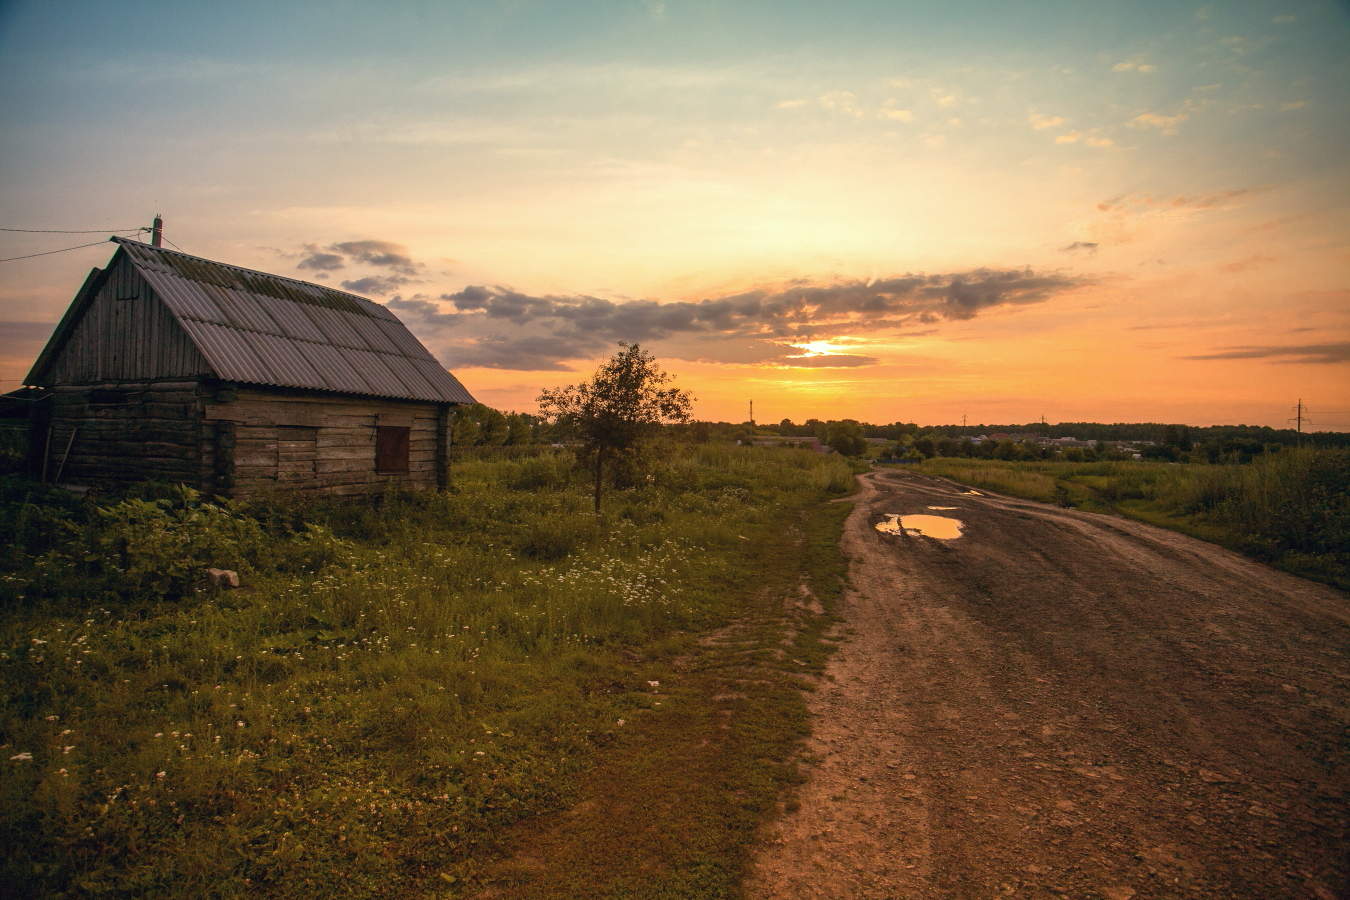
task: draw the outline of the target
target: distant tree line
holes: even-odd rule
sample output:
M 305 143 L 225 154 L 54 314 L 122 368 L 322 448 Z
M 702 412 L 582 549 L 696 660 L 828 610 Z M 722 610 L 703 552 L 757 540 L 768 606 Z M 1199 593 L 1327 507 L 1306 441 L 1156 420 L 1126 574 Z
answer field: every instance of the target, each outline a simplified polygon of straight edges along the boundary
M 861 423 L 864 437 L 899 440 L 905 436 L 917 437 L 921 434 L 954 438 L 976 437 L 994 434 L 1027 434 L 1050 438 L 1070 437 L 1089 442 L 1104 441 L 1147 441 L 1160 444 L 1189 442 L 1196 444 L 1211 442 L 1244 441 L 1249 443 L 1295 445 L 1300 444 L 1333 447 L 1350 446 L 1350 433 L 1328 432 L 1299 433 L 1292 429 L 1274 429 L 1267 426 L 1236 425 L 1194 426 L 1159 423 L 1122 423 L 1064 422 L 1053 424 L 1042 423 L 923 426 L 898 421 L 888 424 Z M 829 423 L 811 418 L 798 425 L 785 418 L 779 424 L 758 426 L 758 430 L 788 436 L 821 437 Z
M 451 444 L 456 447 L 485 446 L 510 446 L 531 444 L 551 441 L 550 429 L 540 417 L 523 413 L 504 413 L 480 403 L 475 403 L 456 410 L 451 429 Z
M 763 424 L 696 421 L 664 426 L 663 431 L 672 439 L 695 442 L 720 441 L 748 442 L 756 438 L 781 437 L 822 444 L 846 456 L 878 455 L 891 458 L 918 459 L 936 456 L 990 458 L 1007 460 L 1058 459 L 1081 461 L 1134 458 L 1135 453 L 1146 459 L 1219 463 L 1242 462 L 1295 445 L 1329 448 L 1350 447 L 1350 433 L 1322 432 L 1299 434 L 1295 430 L 1245 425 L 1195 426 L 1159 423 L 1102 423 L 1080 422 L 926 427 L 901 421 L 881 425 L 853 420 L 823 420 L 812 418 L 798 424 L 786 418 L 775 424 Z M 474 404 L 458 410 L 451 435 L 456 446 L 512 446 L 569 441 L 569 434 L 539 416 L 522 413 L 503 413 L 482 404 Z M 1036 439 L 1075 438 L 1088 446 L 1057 446 L 1038 443 Z M 975 440 L 993 435 L 997 440 Z

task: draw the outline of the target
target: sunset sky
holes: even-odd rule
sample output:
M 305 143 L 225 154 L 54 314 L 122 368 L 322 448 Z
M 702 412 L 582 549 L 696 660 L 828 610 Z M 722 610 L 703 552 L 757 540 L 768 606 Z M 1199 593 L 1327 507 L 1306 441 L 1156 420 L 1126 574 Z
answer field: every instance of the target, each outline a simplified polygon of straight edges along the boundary
M 482 402 L 528 412 L 540 388 L 580 380 L 622 340 L 642 342 L 698 397 L 698 417 L 742 421 L 751 398 L 759 420 L 853 417 L 876 422 L 1168 421 L 1284 425 L 1301 396 L 1317 429 L 1350 430 L 1350 14 L 1337 2 L 714 2 L 252 3 L 0 3 L 0 227 L 67 230 L 135 228 L 162 211 L 168 239 L 188 253 L 350 290 L 388 304 Z M 114 247 L 106 245 L 0 264 L 0 389 L 16 388 L 90 267 L 106 263 Z M 0 258 L 69 247 L 104 236 L 0 232 Z

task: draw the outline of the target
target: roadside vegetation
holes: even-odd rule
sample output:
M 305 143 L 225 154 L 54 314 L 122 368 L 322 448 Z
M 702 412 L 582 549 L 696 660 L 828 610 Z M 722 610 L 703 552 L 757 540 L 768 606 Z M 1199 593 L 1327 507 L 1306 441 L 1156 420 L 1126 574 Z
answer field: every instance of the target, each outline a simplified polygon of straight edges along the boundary
M 540 873 L 510 866 L 516 840 L 537 816 L 601 795 L 627 799 L 600 818 L 578 819 L 585 843 L 554 838 L 551 851 L 590 873 L 589 893 L 730 893 L 740 877 L 745 848 L 793 772 L 794 739 L 805 729 L 800 675 L 819 667 L 828 648 L 822 637 L 843 571 L 835 541 L 846 505 L 822 502 L 850 491 L 854 472 L 846 460 L 805 451 L 691 443 L 661 455 L 607 496 L 604 519 L 593 516 L 592 487 L 571 452 L 538 447 L 532 456 L 456 463 L 451 490 L 363 503 L 284 499 L 218 503 L 181 487 L 151 486 L 116 497 L 84 498 L 16 478 L 0 479 L 0 530 L 11 541 L 0 563 L 0 837 L 5 849 L 0 888 L 6 896 L 457 896 L 489 883 L 528 883 Z M 239 591 L 207 586 L 207 566 L 239 570 Z M 678 835 L 653 830 L 648 808 L 669 810 Z M 575 887 L 543 880 L 539 894 L 565 896 Z M 741 698 L 736 716 L 719 715 L 729 696 Z M 586 870 L 581 857 L 608 859 L 603 871 Z M 784 604 L 806 588 L 810 607 Z
M 921 463 L 922 470 L 971 485 L 1026 498 L 1104 512 L 1114 512 L 1211 540 L 1298 574 L 1350 589 L 1350 450 L 1289 448 L 1257 456 L 1247 464 L 1191 464 L 1133 461 L 1068 462 L 1064 461 L 1010 461 L 938 457 Z

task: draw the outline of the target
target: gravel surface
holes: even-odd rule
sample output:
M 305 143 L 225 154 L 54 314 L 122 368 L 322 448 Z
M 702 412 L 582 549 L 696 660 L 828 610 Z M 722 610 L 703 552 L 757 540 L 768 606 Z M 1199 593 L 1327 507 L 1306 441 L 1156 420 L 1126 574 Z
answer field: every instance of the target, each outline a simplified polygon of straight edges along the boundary
M 1069 510 L 965 489 L 942 479 L 893 470 L 868 474 L 843 538 L 853 587 L 844 601 L 844 642 L 812 702 L 816 720 L 807 749 L 812 762 L 796 808 L 768 829 L 747 890 L 758 897 L 1040 897 L 1350 897 L 1350 863 L 1347 859 L 1347 723 L 1350 719 L 1350 599 L 1341 592 L 1270 569 L 1214 545 L 1121 518 Z M 875 530 L 890 515 L 924 514 L 934 505 L 964 524 L 955 541 Z

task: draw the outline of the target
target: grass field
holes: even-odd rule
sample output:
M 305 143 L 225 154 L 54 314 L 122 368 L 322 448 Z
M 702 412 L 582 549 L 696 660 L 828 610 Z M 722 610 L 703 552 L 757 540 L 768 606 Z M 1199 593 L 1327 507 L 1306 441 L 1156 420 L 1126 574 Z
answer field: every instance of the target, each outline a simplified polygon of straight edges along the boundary
M 822 502 L 850 490 L 853 475 L 844 461 L 807 452 L 701 445 L 665 457 L 642 487 L 608 494 L 603 524 L 587 515 L 588 498 L 566 454 L 457 464 L 453 490 L 368 505 L 275 502 L 223 507 L 178 490 L 94 505 L 23 482 L 6 482 L 0 495 L 0 527 L 15 537 L 0 573 L 0 686 L 5 700 L 0 726 L 0 838 L 7 847 L 0 882 L 5 896 L 456 896 L 493 883 L 533 884 L 540 896 L 575 896 L 580 884 L 554 883 L 518 860 L 521 836 L 548 826 L 538 815 L 566 807 L 606 809 L 547 843 L 594 895 L 732 893 L 754 831 L 793 774 L 794 742 L 805 726 L 800 674 L 818 668 L 829 648 L 822 636 L 844 571 L 835 542 L 846 505 Z M 241 571 L 243 589 L 223 593 L 200 583 L 208 564 Z M 825 610 L 783 603 L 808 585 Z M 667 809 L 672 833 L 653 828 L 649 809 Z
M 1350 451 L 1292 449 L 1260 457 L 1246 465 L 1213 465 L 1152 462 L 1014 462 L 940 457 L 922 463 L 922 470 L 964 483 L 1034 500 L 1121 514 L 1218 542 L 1298 574 L 1350 589 Z

